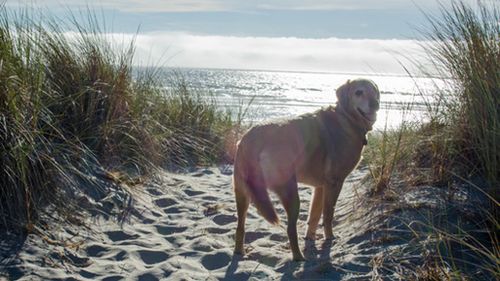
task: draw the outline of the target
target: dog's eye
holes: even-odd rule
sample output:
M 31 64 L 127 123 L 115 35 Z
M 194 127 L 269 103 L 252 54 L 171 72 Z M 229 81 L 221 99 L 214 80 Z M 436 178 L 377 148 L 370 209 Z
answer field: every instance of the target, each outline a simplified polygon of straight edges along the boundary
M 363 91 L 361 90 L 357 90 L 355 93 L 356 96 L 362 96 L 363 95 Z

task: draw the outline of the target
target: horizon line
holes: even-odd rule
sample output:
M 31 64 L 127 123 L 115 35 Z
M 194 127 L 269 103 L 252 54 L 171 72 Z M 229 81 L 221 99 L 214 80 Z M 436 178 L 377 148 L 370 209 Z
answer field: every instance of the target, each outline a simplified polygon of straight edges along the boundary
M 293 73 L 316 74 L 343 75 L 357 75 L 389 77 L 397 77 L 420 78 L 429 78 L 433 79 L 442 77 L 426 76 L 397 73 L 383 72 L 379 73 L 371 72 L 343 72 L 339 71 L 303 70 L 296 70 L 274 69 L 235 68 L 221 67 L 202 67 L 180 66 L 156 66 L 138 65 L 134 65 L 134 67 L 145 68 L 156 68 L 154 67 L 162 68 L 184 70 L 188 69 L 199 70 L 214 70 L 221 71 L 256 72 L 270 72 Z

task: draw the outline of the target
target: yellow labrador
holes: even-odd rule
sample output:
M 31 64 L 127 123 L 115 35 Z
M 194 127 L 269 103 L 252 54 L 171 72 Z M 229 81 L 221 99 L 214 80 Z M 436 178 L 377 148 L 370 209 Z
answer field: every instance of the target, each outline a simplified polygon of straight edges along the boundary
M 276 193 L 284 206 L 288 219 L 287 232 L 294 260 L 305 260 L 299 248 L 297 233 L 297 223 L 300 201 L 298 195 L 297 181 L 315 187 L 310 206 L 306 238 L 314 240 L 316 229 L 322 213 L 325 239 L 332 239 L 332 223 L 335 205 L 345 179 L 359 162 L 363 146 L 366 145 L 366 134 L 373 126 L 379 106 L 380 93 L 374 82 L 364 79 L 358 79 L 347 82 L 337 89 L 336 93 L 338 101 L 336 105 L 287 121 L 260 125 L 252 128 L 244 135 L 238 145 L 235 159 L 233 181 L 237 206 L 238 220 L 235 243 L 235 253 L 244 254 L 245 219 L 249 203 L 253 202 L 261 215 L 272 224 L 277 224 L 279 220 L 268 194 L 268 189 Z

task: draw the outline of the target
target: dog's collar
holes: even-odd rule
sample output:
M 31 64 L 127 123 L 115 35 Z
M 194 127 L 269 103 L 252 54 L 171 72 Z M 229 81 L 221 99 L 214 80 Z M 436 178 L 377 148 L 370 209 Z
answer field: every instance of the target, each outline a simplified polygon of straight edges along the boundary
M 329 137 L 330 133 L 324 123 L 333 122 L 337 123 L 343 131 L 347 130 L 350 131 L 359 137 L 363 146 L 367 145 L 367 134 L 369 130 L 360 126 L 355 123 L 352 119 L 344 110 L 337 107 L 329 107 L 327 110 L 323 111 L 324 116 L 320 118 L 320 125 L 326 136 Z M 351 129 L 342 125 L 341 123 L 348 123 L 348 125 Z
M 367 133 L 370 130 L 356 123 L 353 119 L 344 109 L 340 107 L 336 107 L 335 110 L 337 112 L 350 123 L 354 130 L 359 136 L 362 140 L 362 145 L 367 145 Z

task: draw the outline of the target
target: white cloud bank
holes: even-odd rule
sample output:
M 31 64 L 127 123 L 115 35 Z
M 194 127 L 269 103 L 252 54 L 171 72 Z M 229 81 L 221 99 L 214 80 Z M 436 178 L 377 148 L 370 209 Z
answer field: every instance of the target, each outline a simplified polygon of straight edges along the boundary
M 416 58 L 421 55 L 422 51 L 418 42 L 413 40 L 342 39 L 337 38 L 317 39 L 289 38 L 241 37 L 196 35 L 177 32 L 161 32 L 138 35 L 136 39 L 136 53 L 134 63 L 138 65 L 155 65 L 159 64 L 176 67 L 223 68 L 272 70 L 337 72 L 394 73 L 401 74 L 405 73 L 401 61 L 408 68 L 410 64 L 405 62 L 405 57 Z

